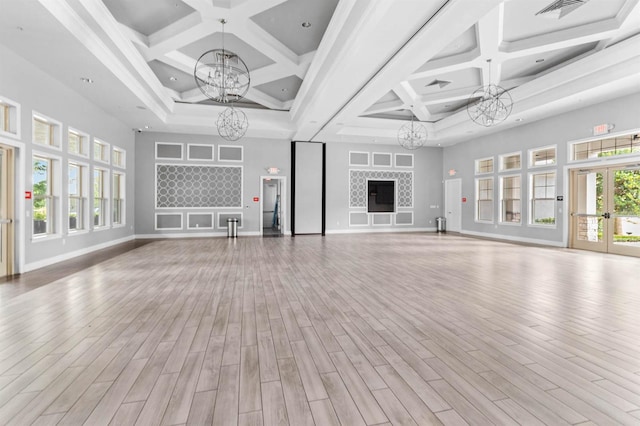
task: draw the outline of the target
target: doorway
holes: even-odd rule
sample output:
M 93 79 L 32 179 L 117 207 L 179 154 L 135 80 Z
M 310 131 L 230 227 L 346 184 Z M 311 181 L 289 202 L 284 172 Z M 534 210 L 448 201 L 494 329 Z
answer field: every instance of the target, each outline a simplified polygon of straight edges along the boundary
M 609 253 L 640 256 L 640 163 L 620 165 L 571 171 L 571 247 Z
M 261 179 L 261 217 L 260 221 L 261 229 L 261 235 L 264 237 L 281 237 L 284 233 L 284 220 L 285 216 L 282 211 L 285 211 L 285 178 L 277 176 L 263 176 Z
M 461 179 L 451 179 L 445 181 L 445 207 L 447 226 L 447 231 L 456 232 L 461 232 L 461 200 L 462 196 L 461 189 Z
M 4 145 L 0 145 L 0 278 L 13 274 L 14 250 L 14 184 L 14 155 L 13 148 Z

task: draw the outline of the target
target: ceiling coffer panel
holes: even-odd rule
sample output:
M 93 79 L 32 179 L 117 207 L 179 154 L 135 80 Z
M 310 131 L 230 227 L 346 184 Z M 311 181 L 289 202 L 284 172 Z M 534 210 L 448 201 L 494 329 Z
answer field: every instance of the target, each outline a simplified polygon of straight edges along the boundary
M 252 71 L 270 65 L 274 63 L 271 59 L 266 56 L 234 35 L 229 33 L 225 32 L 224 37 L 224 48 L 238 55 L 245 63 L 251 72 Z M 196 60 L 206 52 L 213 49 L 218 49 L 222 48 L 222 32 L 217 32 L 195 42 L 183 47 L 179 49 L 180 52 Z
M 180 0 L 153 0 L 152 2 L 146 1 L 108 0 L 103 0 L 103 2 L 117 21 L 141 34 L 148 36 L 195 12 L 196 11 Z

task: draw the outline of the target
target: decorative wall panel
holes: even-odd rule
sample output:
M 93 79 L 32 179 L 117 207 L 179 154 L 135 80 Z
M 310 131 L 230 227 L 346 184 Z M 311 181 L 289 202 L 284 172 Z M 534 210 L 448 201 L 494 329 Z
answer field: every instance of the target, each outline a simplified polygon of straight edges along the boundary
M 183 208 L 242 207 L 242 167 L 238 166 L 192 165 L 174 165 L 156 164 L 156 208 Z
M 367 180 L 397 180 L 397 195 L 396 206 L 402 208 L 413 208 L 413 172 L 409 171 L 365 170 L 350 170 L 350 208 L 366 207 L 367 203 Z

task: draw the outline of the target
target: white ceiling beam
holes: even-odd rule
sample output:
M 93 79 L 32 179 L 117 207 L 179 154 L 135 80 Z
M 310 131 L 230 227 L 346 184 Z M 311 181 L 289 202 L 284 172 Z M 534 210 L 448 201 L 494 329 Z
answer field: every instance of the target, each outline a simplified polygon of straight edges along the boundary
M 421 79 L 424 78 L 466 69 L 472 66 L 477 66 L 481 63 L 480 56 L 480 49 L 476 48 L 471 51 L 427 62 L 426 64 L 417 71 L 409 76 L 409 80 Z
M 405 105 L 409 106 L 413 114 L 417 117 L 419 121 L 429 121 L 431 118 L 431 114 L 423 104 L 419 102 L 419 96 L 408 81 L 403 81 L 393 89 L 393 92 L 402 100 Z
M 149 42 L 148 37 L 143 34 L 138 32 L 127 26 L 123 24 L 120 24 L 120 29 L 131 42 L 143 49 L 147 49 Z
M 283 63 L 291 66 L 295 69 L 299 62 L 298 56 L 290 49 L 253 21 L 249 19 L 245 19 L 238 23 L 238 36 L 245 42 L 266 56 L 279 63 Z
M 395 100 L 391 101 L 383 102 L 375 104 L 364 112 L 365 115 L 376 114 L 403 109 L 406 104 L 401 100 Z
M 145 51 L 145 55 L 149 61 L 155 59 L 159 58 L 165 54 L 197 41 L 221 29 L 221 24 L 216 25 L 211 20 L 203 21 L 199 13 L 194 12 L 175 22 L 155 32 L 148 37 L 149 40 L 148 47 Z
M 478 21 L 477 27 L 477 34 L 478 44 L 482 61 L 480 64 L 482 72 L 482 85 L 497 84 L 500 82 L 502 66 L 502 58 L 498 56 L 499 51 L 498 48 L 503 40 L 504 16 L 504 3 L 501 3 Z

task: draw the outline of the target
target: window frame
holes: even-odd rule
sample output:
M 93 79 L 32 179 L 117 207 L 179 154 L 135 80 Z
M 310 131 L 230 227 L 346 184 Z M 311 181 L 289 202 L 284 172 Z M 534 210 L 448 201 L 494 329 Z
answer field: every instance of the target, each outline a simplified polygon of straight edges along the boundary
M 122 227 L 126 225 L 126 173 L 118 171 L 113 171 L 111 177 L 111 223 L 113 227 Z M 116 222 L 115 215 L 115 210 L 117 205 L 121 206 L 119 209 L 120 220 Z M 120 177 L 120 181 L 118 183 L 118 188 L 116 191 L 116 177 Z M 120 198 L 116 198 L 116 195 L 120 195 Z
M 98 138 L 94 138 L 92 145 L 92 151 L 93 161 L 108 165 L 110 164 L 110 159 L 111 155 L 110 150 L 110 144 Z M 96 155 L 96 146 L 98 145 L 102 146 L 102 155 L 98 158 Z
M 33 111 L 31 123 L 32 131 L 31 140 L 34 146 L 43 147 L 60 151 L 62 150 L 62 123 L 57 120 L 35 111 Z M 48 143 L 43 143 L 36 140 L 36 121 L 50 126 Z
M 113 146 L 111 152 L 111 162 L 112 166 L 121 169 L 125 169 L 126 167 L 126 151 L 124 148 L 116 147 L 118 146 Z M 118 162 L 116 160 L 116 153 L 120 154 L 121 156 L 122 161 Z
M 498 223 L 502 225 L 517 226 L 521 226 L 523 222 L 522 217 L 522 174 L 509 174 L 507 175 L 501 175 L 499 181 L 499 188 L 500 190 L 499 195 L 500 197 Z M 505 207 L 505 201 L 510 200 L 519 200 L 519 221 L 509 221 L 505 220 L 505 216 L 507 211 Z M 504 195 L 505 191 L 505 187 L 504 184 L 507 179 L 511 179 L 514 178 L 519 178 L 519 191 L 520 195 L 519 198 L 510 198 L 506 199 Z
M 474 167 L 475 175 L 482 175 L 493 174 L 495 171 L 495 158 L 496 157 L 492 156 L 490 157 L 486 157 L 477 159 L 476 158 Z M 491 160 L 491 170 L 489 171 L 480 171 L 479 168 L 481 162 Z
M 621 158 L 621 159 L 640 155 L 640 149 L 634 152 L 633 150 L 636 146 L 640 146 L 640 138 L 635 140 L 633 135 L 640 136 L 640 129 L 635 129 L 622 132 L 608 134 L 597 137 L 568 142 L 567 146 L 568 152 L 568 163 L 580 163 L 597 161 L 608 160 L 614 158 Z M 625 137 L 630 137 L 631 141 L 630 146 L 631 152 L 627 153 L 620 153 L 611 155 L 590 157 L 580 159 L 576 159 L 575 153 L 576 155 L 575 146 L 583 144 L 590 144 L 596 142 L 601 142 L 612 139 L 624 138 Z M 612 151 L 602 150 L 602 143 L 600 150 L 595 151 L 600 153 Z M 639 142 L 633 142 L 637 140 Z
M 558 163 L 558 152 L 557 145 L 554 144 L 536 148 L 532 148 L 528 150 L 528 167 L 531 169 L 535 169 L 549 167 L 556 167 Z M 550 150 L 548 149 L 553 149 L 555 152 L 553 163 L 548 164 L 534 165 L 534 157 L 536 152 Z
M 556 198 L 557 194 L 557 173 L 555 169 L 550 170 L 540 171 L 529 173 L 529 213 L 528 226 L 555 229 L 558 221 L 557 208 L 557 202 Z M 549 224 L 543 223 L 535 223 L 535 209 L 534 205 L 536 200 L 551 201 L 553 205 L 554 222 Z M 536 198 L 535 176 L 548 175 L 553 173 L 553 196 L 549 198 Z M 549 188 L 549 185 L 545 185 L 544 188 Z
M 499 155 L 498 157 L 499 167 L 499 172 L 508 172 L 510 173 L 516 171 L 522 170 L 523 165 L 522 164 L 522 151 L 517 151 Z M 516 155 L 519 159 L 519 167 L 507 168 L 505 166 L 505 159 L 511 157 L 515 157 Z
M 67 223 L 67 235 L 76 235 L 89 232 L 89 226 L 90 221 L 88 216 L 89 210 L 88 190 L 90 186 L 88 185 L 89 179 L 88 170 L 89 172 L 89 165 L 85 163 L 72 160 L 67 160 Z M 80 189 L 79 196 L 72 196 L 69 187 L 69 170 L 71 166 L 75 166 L 79 168 Z M 73 229 L 69 226 L 71 211 L 71 201 L 72 197 L 78 199 L 80 203 L 80 212 L 77 216 L 81 216 L 82 227 Z
M 109 194 L 110 172 L 108 168 L 94 166 L 92 172 L 92 204 L 91 202 L 92 210 L 91 218 L 90 222 L 93 230 L 99 230 L 108 229 L 110 225 L 110 212 Z M 96 172 L 102 172 L 101 183 L 101 197 L 96 197 Z M 100 200 L 100 211 L 101 213 L 98 225 L 96 222 L 96 200 Z
M 476 194 L 475 201 L 475 207 L 474 218 L 475 222 L 480 223 L 493 224 L 495 221 L 495 181 L 493 176 L 486 176 L 484 177 L 479 177 L 475 179 Z M 480 207 L 480 201 L 491 201 L 491 220 L 480 219 L 479 215 Z M 484 198 L 480 199 L 480 181 L 485 181 L 490 179 L 491 183 L 491 198 L 484 199 Z
M 0 105 L 5 111 L 3 123 L 0 123 L 0 136 L 5 136 L 21 140 L 21 105 L 18 103 L 10 99 L 0 95 Z
M 85 159 L 89 159 L 89 146 L 90 136 L 85 132 L 83 132 L 72 127 L 68 127 L 67 132 L 67 153 L 73 156 Z M 79 152 L 72 151 L 70 148 L 69 134 L 74 134 L 78 136 L 80 140 Z
M 42 241 L 61 237 L 61 206 L 60 197 L 62 180 L 60 166 L 61 158 L 45 152 L 33 150 L 31 157 L 31 185 L 32 192 L 31 215 L 31 229 L 32 241 Z M 35 234 L 35 208 L 34 204 L 39 197 L 33 187 L 33 169 L 36 158 L 48 161 L 47 178 L 48 182 L 47 189 L 47 193 L 44 197 L 48 202 L 49 206 L 46 211 L 46 232 Z

